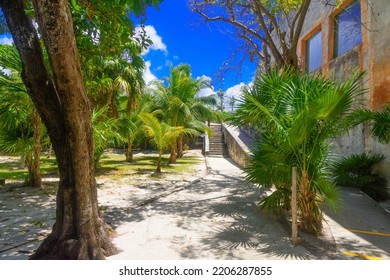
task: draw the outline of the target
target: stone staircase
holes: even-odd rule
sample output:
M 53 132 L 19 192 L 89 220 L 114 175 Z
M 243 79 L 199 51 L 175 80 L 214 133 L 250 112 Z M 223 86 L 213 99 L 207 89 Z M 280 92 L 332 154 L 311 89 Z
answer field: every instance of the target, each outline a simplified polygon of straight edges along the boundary
M 214 137 L 209 137 L 209 151 L 208 155 L 211 156 L 216 156 L 229 157 L 227 147 L 224 141 L 224 136 L 222 130 L 222 125 L 217 123 L 211 123 L 210 126 L 214 133 Z

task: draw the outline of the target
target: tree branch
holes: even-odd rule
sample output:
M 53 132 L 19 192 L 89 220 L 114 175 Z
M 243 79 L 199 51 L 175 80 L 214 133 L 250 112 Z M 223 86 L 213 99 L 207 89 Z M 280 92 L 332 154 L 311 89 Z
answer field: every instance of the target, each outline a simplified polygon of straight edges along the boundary
M 264 43 L 268 45 L 269 44 L 266 38 L 265 38 L 260 34 L 256 31 L 250 28 L 244 24 L 235 20 L 234 20 L 221 16 L 210 17 L 197 8 L 198 7 L 193 6 L 193 10 L 204 18 L 205 22 L 220 21 L 231 24 L 231 25 L 244 31 L 250 34 Z
M 275 43 L 268 26 L 267 25 L 264 19 L 263 10 L 258 6 L 262 6 L 255 0 L 251 0 L 254 6 L 257 11 L 256 12 L 258 22 L 263 31 L 264 31 L 267 43 L 267 45 L 270 49 L 276 61 L 280 61 L 284 60 L 282 55 L 279 51 Z

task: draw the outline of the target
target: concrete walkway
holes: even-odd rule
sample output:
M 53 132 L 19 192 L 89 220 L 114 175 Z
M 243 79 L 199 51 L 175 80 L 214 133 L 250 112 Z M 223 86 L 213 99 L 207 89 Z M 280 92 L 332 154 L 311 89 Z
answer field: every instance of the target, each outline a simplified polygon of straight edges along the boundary
M 327 211 L 325 218 L 329 225 L 333 236 L 337 245 L 337 254 L 336 259 L 390 259 L 390 214 L 383 209 L 379 204 L 363 193 L 356 189 L 352 188 L 342 188 L 341 192 L 343 208 L 341 212 Z
M 195 172 L 183 177 L 168 178 L 159 184 L 149 177 L 145 177 L 144 184 L 132 186 L 127 180 L 125 184 L 112 184 L 106 180 L 99 183 L 106 187 L 99 188 L 99 202 L 105 210 L 104 217 L 117 233 L 113 241 L 123 252 L 108 259 L 147 259 L 151 260 L 196 259 L 226 260 L 237 259 L 390 259 L 390 214 L 364 194 L 354 189 L 342 188 L 343 210 L 337 214 L 327 210 L 325 212 L 324 236 L 317 238 L 300 232 L 300 243 L 293 247 L 290 241 L 290 226 L 276 221 L 270 217 L 260 213 L 255 203 L 261 195 L 261 190 L 245 182 L 243 171 L 229 159 L 208 157 L 206 161 L 208 167 L 207 172 L 204 164 L 198 164 Z M 2 190 L 0 208 L 0 259 L 26 259 L 37 248 L 51 228 L 55 209 L 55 196 L 37 193 L 35 189 L 9 187 Z
M 260 195 L 259 189 L 244 182 L 242 170 L 232 163 L 229 158 L 207 158 L 209 173 L 203 178 L 185 189 L 171 195 L 159 199 L 145 206 L 134 209 L 130 212 L 126 222 L 121 224 L 116 230 L 118 235 L 113 242 L 123 251 L 117 255 L 112 256 L 108 259 L 151 260 L 195 259 L 227 260 L 232 259 L 334 259 L 336 250 L 334 241 L 329 235 L 323 240 L 312 237 L 308 235 L 303 237 L 299 245 L 293 246 L 290 241 L 288 229 L 270 217 L 259 214 L 255 202 Z
M 209 173 L 203 178 L 182 191 L 155 201 L 147 206 L 133 210 L 128 217 L 128 221 L 117 228 L 118 235 L 115 240 L 116 245 L 124 251 L 108 259 L 132 259 L 161 260 L 184 259 L 377 259 L 390 259 L 390 215 L 374 201 L 355 189 L 342 189 L 342 196 L 344 208 L 337 214 L 331 211 L 326 211 L 325 235 L 318 239 L 306 234 L 300 233 L 300 243 L 296 246 L 291 245 L 289 235 L 290 229 L 269 217 L 258 213 L 255 201 L 260 195 L 258 188 L 245 183 L 242 170 L 229 159 L 223 158 L 207 158 Z

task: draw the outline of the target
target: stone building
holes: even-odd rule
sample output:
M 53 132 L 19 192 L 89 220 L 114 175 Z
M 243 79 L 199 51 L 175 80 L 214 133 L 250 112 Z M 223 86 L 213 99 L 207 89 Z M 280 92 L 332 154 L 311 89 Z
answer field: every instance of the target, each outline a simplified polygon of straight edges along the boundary
M 340 6 L 335 5 L 335 0 L 312 0 L 299 41 L 297 50 L 301 65 L 309 72 L 320 71 L 327 75 L 333 76 L 337 79 L 343 79 L 358 69 L 366 72 L 363 86 L 369 90 L 364 97 L 364 105 L 370 109 L 380 111 L 390 99 L 390 0 L 343 0 Z M 355 153 L 384 154 L 386 158 L 382 165 L 378 167 L 378 172 L 390 181 L 390 144 L 381 144 L 371 137 L 370 128 L 366 125 L 362 125 L 355 129 L 351 130 L 349 134 L 337 140 L 336 146 L 343 156 Z

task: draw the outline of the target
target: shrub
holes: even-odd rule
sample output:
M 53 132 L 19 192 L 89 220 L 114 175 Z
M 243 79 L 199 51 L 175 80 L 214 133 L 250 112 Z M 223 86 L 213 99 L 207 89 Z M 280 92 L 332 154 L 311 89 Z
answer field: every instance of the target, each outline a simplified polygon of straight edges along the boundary
M 385 157 L 382 155 L 373 155 L 371 156 L 364 153 L 362 154 L 354 154 L 348 157 L 344 157 L 333 165 L 333 173 L 335 177 L 335 183 L 339 186 L 349 186 L 356 187 L 360 189 L 375 200 L 378 201 L 389 199 L 390 195 L 387 185 L 387 181 L 385 179 L 374 173 L 374 165 L 382 161 Z
M 321 208 L 324 202 L 337 209 L 340 205 L 337 192 L 327 171 L 329 158 L 328 153 L 329 140 L 348 130 L 347 116 L 352 109 L 352 103 L 364 91 L 360 89 L 361 75 L 354 76 L 342 83 L 336 83 L 331 79 L 318 75 L 303 74 L 290 70 L 279 71 L 275 69 L 269 73 L 261 75 L 255 82 L 254 86 L 245 90 L 238 109 L 234 113 L 233 123 L 239 126 L 249 125 L 261 131 L 261 138 L 251 149 L 252 154 L 246 172 L 248 181 L 267 187 L 274 186 L 275 190 L 261 201 L 261 206 L 266 210 L 273 213 L 289 210 L 291 191 L 291 173 L 292 167 L 297 167 L 298 176 L 297 182 L 299 189 L 298 198 L 298 212 L 300 226 L 302 230 L 314 233 L 321 233 L 323 216 Z

